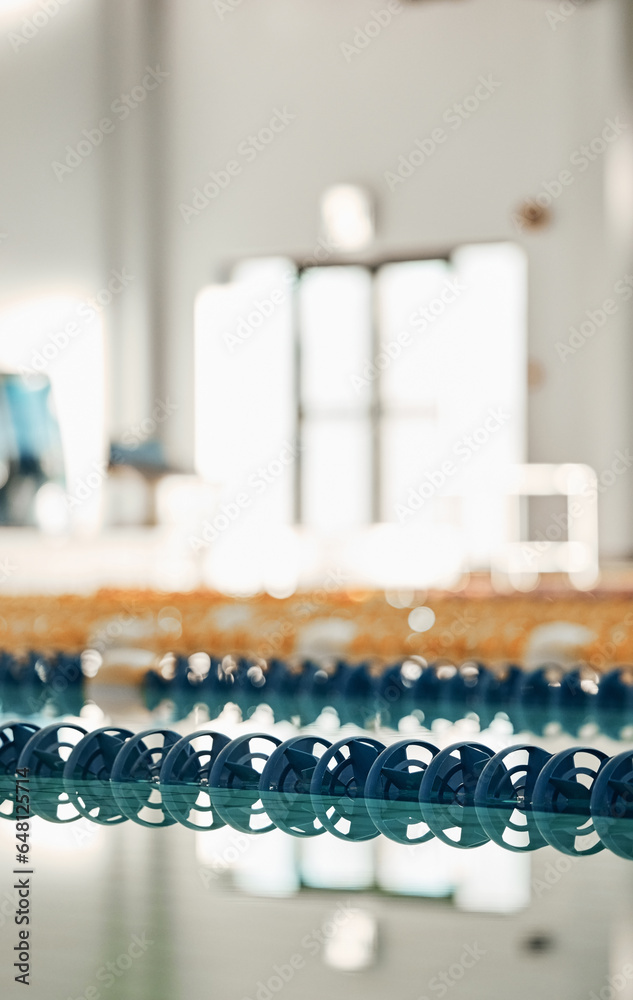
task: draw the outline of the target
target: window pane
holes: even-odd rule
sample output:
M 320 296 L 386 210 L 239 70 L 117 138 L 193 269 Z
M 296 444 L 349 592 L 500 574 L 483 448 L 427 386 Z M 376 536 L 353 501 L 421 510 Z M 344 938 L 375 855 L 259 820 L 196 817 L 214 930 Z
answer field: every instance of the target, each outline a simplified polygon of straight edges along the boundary
M 444 261 L 423 261 L 389 265 L 382 267 L 378 275 L 380 338 L 382 357 L 378 362 L 384 366 L 381 378 L 381 401 L 386 409 L 404 410 L 419 409 L 434 409 L 437 392 L 446 389 L 446 385 L 438 384 L 443 374 L 438 368 L 445 317 L 451 305 L 443 300 L 451 298 L 451 271 Z
M 438 459 L 438 436 L 435 421 L 422 418 L 386 417 L 383 422 L 381 431 L 382 449 L 382 481 L 381 485 L 382 499 L 382 520 L 387 521 L 403 521 L 398 515 L 397 507 L 407 503 L 411 489 L 418 490 L 426 472 L 433 474 L 437 467 Z M 429 510 L 433 505 L 427 501 L 424 506 Z
M 233 499 L 237 493 L 248 493 L 252 501 L 244 521 L 258 518 L 279 523 L 292 520 L 293 476 L 288 457 L 295 442 L 294 357 L 291 296 L 293 273 L 290 262 L 282 260 L 249 261 L 236 272 L 240 280 L 227 285 L 212 286 L 202 292 L 196 305 L 196 466 L 201 475 L 218 486 L 220 504 Z M 277 474 L 281 463 L 284 474 Z
M 369 522 L 371 513 L 371 484 L 370 467 L 371 439 L 369 423 L 361 418 L 324 420 L 306 420 L 304 424 L 302 457 L 303 521 L 310 526 L 325 531 L 351 527 Z
M 421 524 L 432 514 L 454 521 L 454 513 L 440 497 L 459 499 L 459 519 L 470 564 L 486 566 L 493 551 L 502 543 L 503 528 L 499 497 L 495 497 L 493 484 L 504 466 L 524 461 L 525 363 L 525 257 L 518 247 L 509 244 L 464 247 L 455 253 L 450 269 L 438 262 L 392 265 L 382 269 L 379 279 L 384 352 L 390 344 L 394 359 L 384 370 L 382 397 L 387 411 L 382 431 L 383 517 L 393 521 L 396 505 L 407 505 Z M 402 319 L 417 326 L 412 344 L 407 336 L 398 346 L 397 331 Z M 425 288 L 425 306 L 415 314 L 413 290 Z
M 300 282 L 300 298 L 301 350 L 302 355 L 301 370 L 303 404 L 307 412 L 334 410 L 359 411 L 366 407 L 370 398 L 369 385 L 360 385 L 365 367 L 371 360 L 371 280 L 369 272 L 364 268 L 348 266 L 311 269 L 305 273 Z
M 466 289 L 446 317 L 444 367 L 450 370 L 450 391 L 440 401 L 442 421 L 452 439 L 475 428 L 488 416 L 489 407 L 510 415 L 501 432 L 493 435 L 490 448 L 481 449 L 477 456 L 477 465 L 483 476 L 485 468 L 499 467 L 500 462 L 519 463 L 525 460 L 526 352 L 526 262 L 524 252 L 512 243 L 463 247 L 455 253 L 454 260 L 457 276 Z

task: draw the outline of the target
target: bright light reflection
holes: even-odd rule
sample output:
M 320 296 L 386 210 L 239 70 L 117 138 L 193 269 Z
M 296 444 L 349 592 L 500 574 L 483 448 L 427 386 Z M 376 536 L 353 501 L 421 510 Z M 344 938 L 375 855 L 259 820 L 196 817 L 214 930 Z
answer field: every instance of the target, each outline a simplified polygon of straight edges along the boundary
M 23 9 L 26 14 L 26 9 L 34 6 L 34 0 L 0 0 L 0 15 L 7 13 L 9 13 Z
M 348 184 L 340 184 L 329 187 L 323 194 L 321 200 L 321 215 L 324 234 L 333 244 L 343 250 L 357 250 L 369 245 L 374 234 L 373 204 L 369 192 L 360 186 Z
M 450 260 L 394 264 L 382 268 L 378 280 L 381 335 L 378 369 L 374 365 L 370 317 L 372 289 L 369 272 L 361 267 L 311 268 L 301 277 L 299 299 L 302 332 L 301 373 L 304 412 L 301 463 L 302 512 L 307 535 L 319 539 L 333 565 L 345 564 L 350 578 L 384 590 L 455 586 L 467 570 L 486 568 L 507 539 L 503 514 L 504 492 L 491 488 L 485 496 L 480 487 L 525 458 L 526 264 L 524 252 L 512 244 L 461 247 Z M 286 260 L 247 261 L 234 271 L 232 284 L 203 289 L 196 303 L 196 470 L 215 487 L 215 509 L 235 511 L 235 498 L 242 493 L 245 508 L 205 556 L 205 582 L 237 594 L 266 590 L 276 596 L 288 595 L 305 575 L 305 562 L 289 573 L 287 555 L 282 550 L 282 573 L 272 556 L 270 580 L 256 553 L 249 552 L 242 533 L 247 527 L 265 535 L 271 525 L 291 525 L 293 516 L 294 462 L 262 490 L 255 470 L 269 465 L 286 441 L 294 441 L 296 406 L 293 396 L 295 350 L 292 305 L 292 265 Z M 362 530 L 372 519 L 370 402 L 380 367 L 382 456 L 381 515 L 395 532 L 387 537 L 385 523 Z M 414 493 L 448 463 L 451 470 L 421 503 Z M 397 508 L 409 503 L 410 493 L 414 499 L 401 525 Z M 359 529 L 359 543 L 348 540 L 353 528 Z M 491 414 L 505 414 L 498 427 Z M 404 330 L 409 342 L 396 340 Z M 414 540 L 403 528 L 415 528 Z
M 237 525 L 232 531 L 228 530 L 211 548 L 206 558 L 204 567 L 205 581 L 209 586 L 230 594 L 253 594 L 266 590 L 274 596 L 294 593 L 298 587 L 301 568 L 303 561 L 301 540 L 292 528 L 269 526 L 267 532 L 258 527 Z
M 408 617 L 408 623 L 410 628 L 417 632 L 424 632 L 429 630 L 435 623 L 435 613 L 429 607 L 418 607 L 411 611 Z

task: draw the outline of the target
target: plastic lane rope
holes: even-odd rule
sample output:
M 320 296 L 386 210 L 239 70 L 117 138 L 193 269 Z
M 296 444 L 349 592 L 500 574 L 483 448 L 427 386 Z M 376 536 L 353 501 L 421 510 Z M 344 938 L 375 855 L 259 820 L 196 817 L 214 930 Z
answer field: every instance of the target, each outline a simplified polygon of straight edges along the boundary
M 142 826 L 151 827 L 161 827 L 173 825 L 176 821 L 167 810 L 163 801 L 160 780 L 162 766 L 169 751 L 181 738 L 178 733 L 165 729 L 148 729 L 130 738 L 123 745 L 114 762 L 111 773 L 111 781 L 115 800 L 123 815 Z
M 125 742 L 134 736 L 131 731 L 115 727 L 103 727 L 90 732 L 74 747 L 64 767 L 63 774 L 64 785 L 70 801 L 81 815 L 100 825 L 115 825 L 127 820 L 128 816 L 122 812 L 114 794 L 110 780 L 114 763 Z
M 255 733 L 236 738 L 230 742 L 219 752 L 210 771 L 209 782 L 214 806 L 222 821 L 243 833 L 262 834 L 274 829 L 275 825 L 267 814 L 261 798 L 260 782 L 264 766 L 271 754 L 282 742 L 277 738 L 266 733 Z
M 607 755 L 596 749 L 574 747 L 556 754 L 545 764 L 536 780 L 533 796 L 533 809 L 537 825 L 548 843 L 563 853 L 575 856 L 594 854 L 604 849 L 604 845 L 600 840 L 592 819 L 590 805 L 593 784 L 602 767 L 608 759 Z
M 605 763 L 595 779 L 591 796 L 590 809 L 596 831 L 605 847 L 620 857 L 633 860 L 633 751 L 626 750 Z
M 310 735 L 293 737 L 280 745 L 272 752 L 262 771 L 260 782 L 261 795 L 267 814 L 276 827 L 291 835 L 303 838 L 317 836 L 325 832 L 325 828 L 315 814 L 310 793 L 311 781 L 320 757 L 331 748 L 331 742 L 322 738 Z
M 365 786 L 370 770 L 381 751 L 385 749 L 384 744 L 374 739 L 365 736 L 343 739 L 331 746 L 320 758 L 313 773 L 310 789 L 314 810 L 321 824 L 335 836 L 345 840 L 363 841 L 377 837 L 379 832 L 369 814 L 365 797 Z
M 41 728 L 35 724 L 24 722 L 7 722 L 0 729 L 0 818 L 15 820 L 15 792 L 16 788 L 15 775 L 19 757 L 28 740 Z
M 518 745 L 509 747 L 496 754 L 485 764 L 476 786 L 474 801 L 479 822 L 490 839 L 497 844 L 511 851 L 520 852 L 530 852 L 538 849 L 547 843 L 538 826 L 532 812 L 533 793 L 537 778 L 551 755 L 539 747 Z
M 210 795 L 210 771 L 219 754 L 230 742 L 229 736 L 210 730 L 204 730 L 184 737 L 172 746 L 164 760 L 160 775 L 160 782 L 163 801 L 173 819 L 190 829 L 211 831 L 226 825 L 215 807 Z
M 28 774 L 31 813 L 58 824 L 83 818 L 108 827 L 128 819 L 147 827 L 165 827 L 177 822 L 192 830 L 214 830 L 227 824 L 243 833 L 262 834 L 277 828 L 298 839 L 318 836 L 327 831 L 344 840 L 362 842 L 382 834 L 398 844 L 422 844 L 434 836 L 452 846 L 468 850 L 491 841 L 510 851 L 532 852 L 548 844 L 564 853 L 583 857 L 607 848 L 619 857 L 633 860 L 633 749 L 609 758 L 601 750 L 578 746 L 552 755 L 535 745 L 512 745 L 497 753 L 480 743 L 460 742 L 441 750 L 423 739 L 402 739 L 387 746 L 366 734 L 345 738 L 334 744 L 313 734 L 297 735 L 283 742 L 268 733 L 249 733 L 235 739 L 208 729 L 183 737 L 168 729 L 149 730 L 133 735 L 129 730 L 110 726 L 87 732 L 76 723 L 57 723 L 39 730 L 34 723 L 8 722 L 0 731 L 0 817 L 14 819 L 16 777 Z
M 63 773 L 65 765 L 74 747 L 87 735 L 85 729 L 79 725 L 68 723 L 55 723 L 39 730 L 25 743 L 18 759 L 17 771 L 28 769 L 30 789 L 32 793 L 31 810 L 42 818 L 55 823 L 70 823 L 80 818 L 81 813 L 70 800 L 63 782 Z
M 393 841 L 412 845 L 424 843 L 434 836 L 425 822 L 419 797 L 420 784 L 425 770 L 430 762 L 439 752 L 436 746 L 421 740 L 401 740 L 382 751 L 371 767 L 365 787 L 366 804 L 370 817 L 378 830 Z
M 474 806 L 475 788 L 485 765 L 493 756 L 493 752 L 483 745 L 469 742 L 459 742 L 451 745 L 437 754 L 428 765 L 422 779 L 419 792 L 424 817 L 430 829 L 438 839 L 455 847 L 466 849 L 477 847 L 490 839 L 479 821 Z

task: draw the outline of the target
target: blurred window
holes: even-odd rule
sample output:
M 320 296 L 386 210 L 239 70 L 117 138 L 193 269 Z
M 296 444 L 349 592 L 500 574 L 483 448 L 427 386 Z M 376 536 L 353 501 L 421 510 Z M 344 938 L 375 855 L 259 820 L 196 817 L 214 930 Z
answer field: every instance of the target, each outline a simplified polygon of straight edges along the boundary
M 326 536 L 377 523 L 407 524 L 459 533 L 466 563 L 485 564 L 500 543 L 501 497 L 486 496 L 485 487 L 504 466 L 525 461 L 526 270 L 523 252 L 511 243 L 459 247 L 447 259 L 387 261 L 374 265 L 336 263 L 302 267 L 286 259 L 246 260 L 233 270 L 230 283 L 207 287 L 198 298 L 196 316 L 197 471 L 216 484 L 226 505 L 240 493 L 249 499 L 244 518 L 254 524 L 300 524 Z

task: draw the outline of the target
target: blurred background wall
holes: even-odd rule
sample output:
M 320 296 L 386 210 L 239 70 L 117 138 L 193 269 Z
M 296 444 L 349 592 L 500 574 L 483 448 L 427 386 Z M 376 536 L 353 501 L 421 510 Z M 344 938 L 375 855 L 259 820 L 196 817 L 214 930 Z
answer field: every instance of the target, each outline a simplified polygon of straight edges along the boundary
M 87 299 L 107 285 L 113 270 L 125 268 L 134 278 L 101 314 L 107 352 L 107 423 L 112 437 L 150 413 L 157 397 L 177 400 L 177 413 L 158 428 L 172 462 L 187 470 L 193 458 L 193 307 L 200 289 L 226 273 L 226 264 L 251 254 L 311 254 L 318 236 L 318 200 L 325 186 L 349 179 L 374 191 L 377 207 L 376 256 L 442 253 L 463 242 L 513 240 L 526 249 L 529 265 L 529 351 L 533 384 L 528 403 L 528 460 L 585 462 L 598 471 L 609 467 L 617 450 L 626 446 L 632 413 L 629 392 L 631 306 L 625 302 L 581 352 L 562 362 L 555 345 L 613 293 L 615 283 L 629 272 L 633 193 L 633 138 L 627 130 L 586 168 L 571 167 L 573 180 L 551 204 L 551 224 L 539 229 L 522 228 L 515 216 L 522 203 L 546 190 L 582 145 L 601 135 L 607 119 L 630 121 L 630 5 L 624 0 L 591 0 L 563 16 L 548 0 L 441 0 L 408 3 L 363 51 L 343 50 L 380 5 L 360 0 L 270 0 L 265 4 L 214 5 L 206 0 L 66 0 L 23 45 L 12 37 L 41 7 L 13 1 L 1 14 L 0 104 L 3 126 L 3 183 L 0 195 L 0 316 L 19 302 L 61 291 Z M 277 107 L 297 116 L 189 225 L 179 209 L 214 171 L 223 170 L 242 140 L 266 125 Z M 406 182 L 390 191 L 384 175 L 477 87 L 480 76 L 498 81 L 498 88 Z M 600 502 L 602 556 L 626 556 L 633 548 L 633 483 L 624 475 Z M 54 166 L 109 114 L 115 128 L 72 170 L 57 177 Z M 123 119 L 109 110 L 118 97 L 141 84 L 149 65 L 169 74 Z

